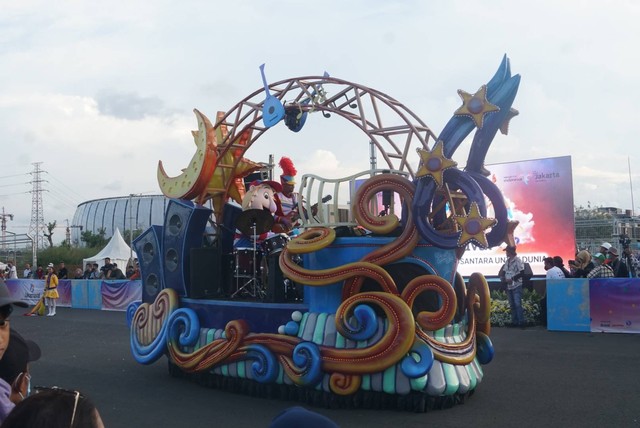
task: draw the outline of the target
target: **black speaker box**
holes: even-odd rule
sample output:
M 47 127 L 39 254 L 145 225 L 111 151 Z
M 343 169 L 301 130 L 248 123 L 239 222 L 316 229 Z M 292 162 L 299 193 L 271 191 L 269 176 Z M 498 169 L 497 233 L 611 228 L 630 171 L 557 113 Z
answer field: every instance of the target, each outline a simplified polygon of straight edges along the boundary
M 222 224 L 220 226 L 220 247 L 223 254 L 229 254 L 233 252 L 233 243 L 235 235 L 237 217 L 242 213 L 242 207 L 232 204 L 226 203 L 223 212 Z
M 279 266 L 279 254 L 267 257 L 268 278 L 267 283 L 267 292 L 266 301 L 274 303 L 285 303 L 286 289 L 282 272 Z
M 133 246 L 138 258 L 140 273 L 142 284 L 142 301 L 145 303 L 152 303 L 155 299 L 160 291 L 165 288 L 164 281 L 164 276 L 162 266 L 162 249 L 161 245 L 162 231 L 162 226 L 153 225 L 136 238 L 133 242 Z
M 179 296 L 186 296 L 190 283 L 190 256 L 192 248 L 201 248 L 203 244 L 205 228 L 212 211 L 210 209 L 187 200 L 170 199 L 165 215 L 162 245 L 164 279 L 166 287 L 175 289 Z
M 195 299 L 206 299 L 218 297 L 222 294 L 223 284 L 223 276 L 221 272 L 221 260 L 220 251 L 216 248 L 213 247 L 209 248 L 191 248 L 190 286 L 189 297 Z

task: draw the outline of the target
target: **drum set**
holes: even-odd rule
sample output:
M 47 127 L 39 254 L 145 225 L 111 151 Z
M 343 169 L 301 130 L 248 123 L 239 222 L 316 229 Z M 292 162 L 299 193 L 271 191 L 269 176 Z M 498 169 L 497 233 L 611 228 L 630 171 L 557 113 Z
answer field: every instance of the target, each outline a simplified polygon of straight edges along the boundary
M 245 235 L 251 237 L 252 247 L 238 247 L 233 251 L 235 290 L 231 295 L 231 299 L 238 298 L 263 300 L 269 296 L 272 300 L 293 301 L 302 300 L 301 291 L 302 287 L 284 278 L 279 267 L 278 258 L 290 239 L 287 234 L 281 233 L 269 237 L 258 244 L 258 239 L 261 235 L 270 231 L 274 222 L 272 215 L 267 211 L 256 209 L 243 211 L 236 220 L 236 228 Z

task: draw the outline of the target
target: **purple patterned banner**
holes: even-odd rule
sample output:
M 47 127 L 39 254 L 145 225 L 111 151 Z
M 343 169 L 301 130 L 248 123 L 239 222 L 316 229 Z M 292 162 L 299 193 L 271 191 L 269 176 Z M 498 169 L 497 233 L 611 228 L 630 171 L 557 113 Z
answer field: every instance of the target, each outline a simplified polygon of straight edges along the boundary
M 640 279 L 615 278 L 617 279 L 593 279 L 589 281 L 591 328 L 592 332 L 639 333 L 640 333 Z
M 12 297 L 23 301 L 31 305 L 35 305 L 41 297 L 44 290 L 44 280 L 22 279 L 11 279 L 5 281 Z M 71 307 L 71 280 L 60 280 L 58 286 L 58 292 L 60 296 L 56 304 L 61 307 Z
M 114 310 L 125 311 L 130 303 L 142 300 L 142 286 L 141 281 L 103 281 L 101 286 L 102 300 L 102 310 Z

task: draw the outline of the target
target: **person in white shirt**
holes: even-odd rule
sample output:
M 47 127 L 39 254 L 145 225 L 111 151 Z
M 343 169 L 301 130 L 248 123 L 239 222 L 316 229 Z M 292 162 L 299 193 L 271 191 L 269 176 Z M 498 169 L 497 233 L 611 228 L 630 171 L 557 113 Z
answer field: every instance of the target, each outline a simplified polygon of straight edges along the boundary
M 29 263 L 26 263 L 25 266 L 23 273 L 23 278 L 31 278 L 32 274 L 31 267 Z
M 554 265 L 554 259 L 551 257 L 547 257 L 543 259 L 544 263 L 544 267 L 546 271 L 546 279 L 564 279 L 565 276 L 562 270 L 558 267 Z
M 7 278 L 10 279 L 17 279 L 18 277 L 16 268 L 12 262 L 8 262 L 7 264 L 8 268 L 8 273 Z

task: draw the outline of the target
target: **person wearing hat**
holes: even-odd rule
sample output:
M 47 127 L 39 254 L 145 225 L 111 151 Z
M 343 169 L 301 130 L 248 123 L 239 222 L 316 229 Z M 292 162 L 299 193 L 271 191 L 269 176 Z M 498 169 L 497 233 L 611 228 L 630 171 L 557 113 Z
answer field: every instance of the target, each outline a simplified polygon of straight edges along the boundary
M 610 249 L 612 246 L 611 244 L 607 242 L 604 242 L 600 245 L 599 252 L 605 256 L 605 263 L 609 264 L 609 255 L 608 253 Z
M 499 274 L 502 283 L 506 285 L 507 289 L 507 294 L 511 311 L 512 325 L 524 328 L 525 324 L 524 314 L 522 306 L 522 297 L 524 265 L 523 261 L 517 256 L 516 247 L 512 246 L 507 246 L 504 251 L 506 252 L 507 259 L 501 269 Z
M 296 182 L 295 178 L 297 171 L 291 159 L 287 157 L 283 157 L 278 161 L 283 173 L 280 177 L 282 189 L 275 194 L 275 199 L 277 208 L 274 217 L 275 224 L 273 228 L 274 232 L 289 232 L 293 226 L 298 217 L 298 203 L 300 199 L 299 194 L 294 191 Z
M 618 250 L 614 247 L 609 248 L 609 264 L 612 269 L 616 278 L 629 278 L 629 271 L 626 264 L 621 261 L 619 257 Z
M 543 258 L 544 266 L 545 271 L 546 269 L 546 279 L 564 279 L 565 276 L 562 270 L 554 264 L 554 258 L 550 257 Z
M 587 274 L 587 279 L 598 278 L 614 278 L 615 276 L 613 270 L 609 265 L 605 264 L 606 256 L 600 252 L 593 254 L 592 260 L 596 266 Z
M 58 278 L 54 272 L 54 267 L 53 263 L 49 263 L 47 267 L 47 274 L 45 278 L 45 289 L 44 293 L 45 303 L 48 309 L 48 313 L 47 316 L 56 316 L 56 301 L 59 297 L 59 294 L 57 290 L 58 284 Z

